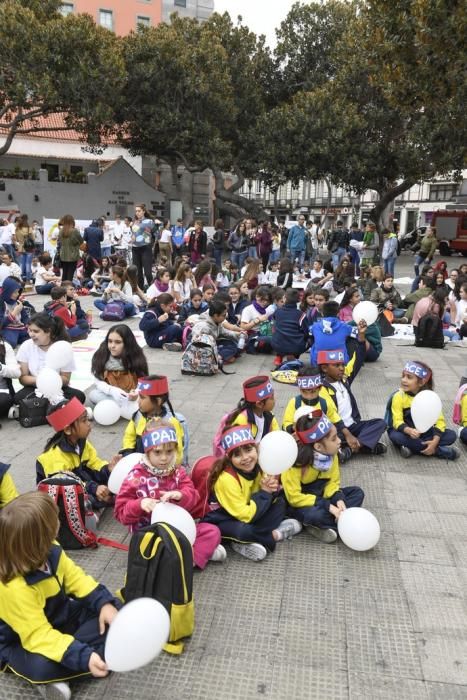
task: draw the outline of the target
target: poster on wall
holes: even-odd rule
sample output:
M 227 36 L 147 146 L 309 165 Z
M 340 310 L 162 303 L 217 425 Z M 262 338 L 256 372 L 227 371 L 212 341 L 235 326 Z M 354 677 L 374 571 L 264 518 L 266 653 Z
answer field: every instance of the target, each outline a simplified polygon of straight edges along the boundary
M 49 253 L 54 256 L 56 248 L 59 229 L 59 219 L 43 218 L 44 251 Z M 75 220 L 75 226 L 83 236 L 85 228 L 91 225 L 91 220 L 88 219 L 84 220 Z M 111 231 L 115 223 L 112 219 L 105 222 L 105 228 Z

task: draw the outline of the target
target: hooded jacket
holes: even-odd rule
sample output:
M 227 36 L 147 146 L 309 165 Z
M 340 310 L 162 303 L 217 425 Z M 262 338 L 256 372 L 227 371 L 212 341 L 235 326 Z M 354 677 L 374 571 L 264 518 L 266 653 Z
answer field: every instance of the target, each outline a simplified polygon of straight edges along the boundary
M 326 317 L 312 324 L 310 330 L 310 334 L 313 339 L 313 344 L 310 351 L 310 361 L 313 366 L 317 364 L 317 355 L 320 350 L 334 350 L 337 348 L 344 350 L 345 362 L 347 364 L 349 360 L 349 356 L 346 346 L 346 342 L 349 337 L 357 338 L 358 334 L 358 328 L 353 328 L 336 317 Z
M 0 295 L 0 328 L 5 328 L 15 326 L 20 326 L 26 323 L 28 316 L 25 309 L 22 310 L 20 317 L 13 318 L 8 307 L 14 307 L 19 303 L 11 298 L 15 291 L 22 289 L 22 284 L 11 277 L 7 277 L 3 283 Z

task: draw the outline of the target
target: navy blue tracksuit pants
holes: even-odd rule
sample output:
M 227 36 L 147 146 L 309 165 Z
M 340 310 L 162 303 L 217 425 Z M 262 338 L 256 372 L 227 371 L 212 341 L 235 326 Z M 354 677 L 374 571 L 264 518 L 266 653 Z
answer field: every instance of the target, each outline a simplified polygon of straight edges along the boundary
M 287 514 L 291 517 L 295 518 L 301 522 L 306 526 L 315 526 L 322 529 L 329 529 L 327 528 L 337 529 L 337 523 L 335 518 L 329 511 L 330 499 L 322 499 L 319 505 L 317 505 L 301 508 L 295 508 L 289 505 Z M 344 494 L 343 500 L 348 508 L 361 506 L 364 499 L 364 493 L 361 487 L 343 487 L 339 490 Z
M 271 506 L 263 516 L 257 520 L 247 523 L 242 522 L 234 518 L 222 508 L 210 512 L 203 518 L 203 522 L 208 522 L 218 526 L 224 539 L 232 540 L 244 543 L 258 543 L 264 545 L 270 552 L 275 549 L 276 543 L 272 536 L 272 531 L 277 528 L 285 517 L 286 504 L 282 496 L 278 496 L 272 503 Z
M 353 436 L 357 438 L 363 447 L 373 450 L 386 430 L 387 426 L 383 419 L 371 419 L 367 420 L 362 420 L 354 423 L 350 426 L 346 426 Z M 342 434 L 339 435 L 344 445 L 346 444 L 345 439 Z
M 425 442 L 433 438 L 434 432 L 432 428 L 420 436 L 420 438 L 412 438 L 400 431 L 393 428 L 388 429 L 389 438 L 393 444 L 399 447 L 404 446 L 408 447 L 413 453 L 420 454 L 426 447 Z M 446 448 L 454 443 L 456 439 L 456 434 L 454 430 L 446 429 L 440 437 L 440 441 L 437 449 L 434 455 L 440 458 L 446 458 Z

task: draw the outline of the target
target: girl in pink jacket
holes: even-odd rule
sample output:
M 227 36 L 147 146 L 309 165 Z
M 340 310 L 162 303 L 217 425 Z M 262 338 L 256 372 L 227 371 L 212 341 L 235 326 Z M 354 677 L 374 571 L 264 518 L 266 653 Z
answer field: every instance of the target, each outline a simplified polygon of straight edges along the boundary
M 132 532 L 150 524 L 152 511 L 158 502 L 172 502 L 192 513 L 195 509 L 200 499 L 192 481 L 182 466 L 176 464 L 177 438 L 173 425 L 159 420 L 153 420 L 148 423 L 142 439 L 145 454 L 140 463 L 133 467 L 125 479 L 116 498 L 114 516 Z M 227 555 L 225 548 L 220 544 L 221 536 L 218 526 L 206 523 L 196 523 L 196 538 L 193 548 L 194 564 L 201 569 L 205 568 L 209 560 L 214 561 L 224 561 Z

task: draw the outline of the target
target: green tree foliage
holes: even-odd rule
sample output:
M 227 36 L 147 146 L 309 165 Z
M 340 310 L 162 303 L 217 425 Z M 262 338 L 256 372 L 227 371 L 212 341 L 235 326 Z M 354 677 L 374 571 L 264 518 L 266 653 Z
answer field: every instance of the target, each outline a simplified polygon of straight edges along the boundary
M 104 135 L 112 131 L 115 102 L 123 84 L 124 70 L 119 41 L 114 34 L 96 25 L 90 15 L 70 15 L 64 18 L 57 10 L 61 3 L 54 0 L 4 0 L 0 4 L 0 44 L 2 48 L 2 69 L 0 73 L 0 155 L 6 153 L 16 135 L 44 130 L 37 118 L 54 113 L 63 113 L 67 128 L 74 128 L 83 134 L 83 140 L 92 145 L 98 145 Z
M 457 174 L 465 164 L 466 121 L 463 115 L 466 95 L 465 36 L 465 5 L 455 0 L 448 7 L 438 0 L 372 0 L 362 3 L 349 20 L 340 40 L 328 47 L 332 54 L 333 78 L 324 83 L 314 79 L 268 115 L 278 127 L 274 136 L 263 130 L 262 144 L 265 166 L 271 180 L 329 177 L 336 184 L 343 184 L 360 193 L 371 188 L 379 195 L 370 217 L 380 226 L 388 223 L 383 216 L 396 197 L 418 181 L 453 172 Z M 287 32 L 280 46 L 284 75 L 296 64 L 296 48 L 317 26 L 316 16 L 310 15 L 306 24 L 301 13 Z M 285 37 L 291 48 L 289 62 Z

